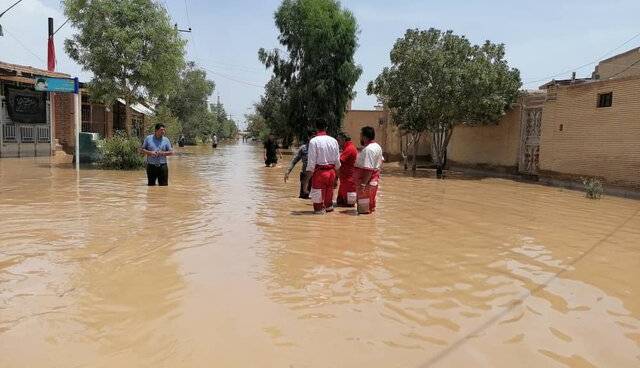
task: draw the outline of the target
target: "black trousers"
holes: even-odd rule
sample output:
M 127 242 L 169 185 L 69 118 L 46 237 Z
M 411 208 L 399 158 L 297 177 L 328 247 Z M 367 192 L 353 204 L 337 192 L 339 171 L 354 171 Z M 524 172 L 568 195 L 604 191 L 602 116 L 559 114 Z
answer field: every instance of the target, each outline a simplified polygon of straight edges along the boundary
M 306 192 L 306 194 L 304 189 L 305 178 L 305 174 L 304 172 L 300 172 L 300 189 L 299 198 L 304 199 L 309 199 L 309 193 L 311 189 L 311 181 L 308 183 Z
M 168 186 L 168 168 L 167 164 L 162 164 L 158 166 L 151 164 L 147 164 L 147 168 L 146 168 L 148 180 L 148 186 L 155 186 L 157 180 L 158 185 L 163 186 Z

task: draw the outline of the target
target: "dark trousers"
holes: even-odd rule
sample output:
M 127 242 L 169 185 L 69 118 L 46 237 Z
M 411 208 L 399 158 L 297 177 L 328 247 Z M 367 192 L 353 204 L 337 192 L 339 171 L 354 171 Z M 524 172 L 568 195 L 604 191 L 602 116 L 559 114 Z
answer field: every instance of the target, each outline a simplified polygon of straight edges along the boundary
M 155 186 L 157 181 L 159 186 L 168 186 L 168 168 L 167 164 L 163 164 L 158 166 L 151 164 L 147 164 L 147 168 L 148 186 Z
M 309 199 L 309 193 L 311 189 L 311 182 L 310 180 L 308 186 L 307 184 L 306 192 L 304 187 L 305 181 L 305 173 L 301 171 L 300 176 L 300 189 L 299 198 L 305 199 Z

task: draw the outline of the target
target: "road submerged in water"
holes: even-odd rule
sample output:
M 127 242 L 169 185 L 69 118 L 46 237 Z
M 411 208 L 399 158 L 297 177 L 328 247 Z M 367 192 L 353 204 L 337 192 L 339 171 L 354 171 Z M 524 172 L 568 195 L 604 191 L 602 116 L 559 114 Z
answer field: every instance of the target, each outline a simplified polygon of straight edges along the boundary
M 497 179 L 439 181 L 387 172 L 382 178 L 378 213 L 372 216 L 356 216 L 348 209 L 325 216 L 312 216 L 310 203 L 297 199 L 297 181 L 283 182 L 284 162 L 277 168 L 263 168 L 259 146 L 240 144 L 217 148 L 189 147 L 170 160 L 170 187 L 146 187 L 144 172 L 83 170 L 78 184 L 71 166 L 50 164 L 49 159 L 0 159 L 0 367 L 577 367 L 640 367 L 640 201 L 608 197 L 598 201 L 586 200 L 582 193 Z

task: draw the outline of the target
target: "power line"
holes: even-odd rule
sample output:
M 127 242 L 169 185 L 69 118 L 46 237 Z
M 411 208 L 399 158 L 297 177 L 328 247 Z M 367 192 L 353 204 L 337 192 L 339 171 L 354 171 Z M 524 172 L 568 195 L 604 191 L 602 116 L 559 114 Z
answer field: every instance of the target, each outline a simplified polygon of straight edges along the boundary
M 593 65 L 598 63 L 606 56 L 618 50 L 631 42 L 637 38 L 640 37 L 640 33 L 638 33 L 626 41 L 598 57 L 597 60 L 587 63 L 571 69 L 566 70 L 556 74 L 543 78 L 531 81 L 526 82 L 522 85 L 529 85 L 535 83 L 544 82 L 548 80 L 570 72 L 581 70 L 582 68 Z
M 4 31 L 11 37 L 28 52 L 38 59 L 44 63 L 46 63 L 46 62 L 42 57 L 38 55 L 34 52 L 28 47 L 20 40 L 5 28 Z
M 265 85 L 260 85 L 256 83 L 252 82 L 244 81 L 222 73 L 220 73 L 205 67 L 201 65 L 198 67 L 213 74 L 224 78 L 237 83 L 262 89 Z
M 206 62 L 208 64 L 216 66 L 218 68 L 231 70 L 235 70 L 243 72 L 248 72 L 256 74 L 264 74 L 268 72 L 268 69 L 264 68 L 257 68 L 235 64 L 228 63 L 207 59 Z M 200 58 L 199 58 L 200 61 L 205 60 Z
M 608 80 L 617 77 L 617 76 L 622 74 L 633 68 L 635 65 L 640 64 L 640 60 L 638 60 L 636 61 L 627 67 L 623 70 L 613 75 L 608 78 L 606 79 Z
M 5 14 L 10 10 L 24 0 L 19 0 L 17 1 L 12 5 L 11 6 L 1 13 L 0 12 L 0 17 L 1 17 Z
M 190 17 L 188 6 L 188 1 L 184 0 L 185 10 L 185 12 L 187 19 L 189 30 L 191 31 L 193 26 Z M 195 36 L 193 32 L 189 32 L 192 44 L 192 49 L 195 56 L 197 57 L 198 54 L 197 49 L 197 44 L 195 38 Z
M 70 19 L 68 17 L 63 24 L 59 27 L 57 28 L 53 34 L 54 35 L 68 23 Z

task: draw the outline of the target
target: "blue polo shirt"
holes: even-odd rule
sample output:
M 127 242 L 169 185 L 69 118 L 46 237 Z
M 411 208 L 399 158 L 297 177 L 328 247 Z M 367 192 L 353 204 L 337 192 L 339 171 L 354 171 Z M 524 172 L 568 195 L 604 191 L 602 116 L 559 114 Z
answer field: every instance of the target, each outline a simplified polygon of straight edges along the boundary
M 167 137 L 163 137 L 159 140 L 153 133 L 145 138 L 143 143 L 142 148 L 149 151 L 172 151 L 172 147 L 170 141 Z M 167 162 L 167 157 L 163 156 L 154 157 L 150 156 L 147 156 L 147 164 L 157 165 L 166 164 Z

